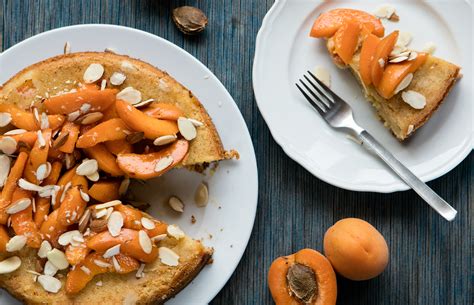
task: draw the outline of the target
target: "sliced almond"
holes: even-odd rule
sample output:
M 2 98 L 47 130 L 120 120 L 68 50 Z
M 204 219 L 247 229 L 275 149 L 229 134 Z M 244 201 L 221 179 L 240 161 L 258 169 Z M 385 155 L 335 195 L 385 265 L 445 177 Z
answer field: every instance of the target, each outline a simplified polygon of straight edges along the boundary
M 103 113 L 101 112 L 93 112 L 85 115 L 76 121 L 82 125 L 87 125 L 92 124 L 97 122 L 103 118 Z
M 179 262 L 179 255 L 177 254 L 172 250 L 166 247 L 160 247 L 159 250 L 159 255 L 160 261 L 164 264 L 168 266 L 178 266 Z
M 117 52 L 114 48 L 108 47 L 107 46 L 104 50 L 104 52 L 115 54 L 117 54 Z
M 136 71 L 138 70 L 136 66 L 129 61 L 124 60 L 121 64 L 121 70 L 125 72 L 131 72 Z
M 46 275 L 53 276 L 57 273 L 58 269 L 55 265 L 48 260 L 45 264 L 44 269 L 44 274 Z
M 136 278 L 143 278 L 144 276 L 144 272 L 145 264 L 142 263 L 138 269 L 136 273 Z
M 401 47 L 409 45 L 412 39 L 412 37 L 411 33 L 407 32 L 403 32 L 401 31 L 398 36 L 396 44 L 396 46 L 400 46 Z
M 195 119 L 189 118 L 187 119 L 196 127 L 200 127 L 204 126 L 204 122 L 203 124 L 202 122 Z
M 40 119 L 38 109 L 35 107 L 32 108 L 33 110 L 34 117 L 36 121 L 39 125 L 40 121 Z
M 395 57 L 405 55 L 409 55 L 410 50 L 408 52 L 406 46 L 397 46 L 396 44 L 389 55 L 389 57 Z
M 4 133 L 4 136 L 11 135 L 15 135 L 22 134 L 26 132 L 28 132 L 24 129 L 12 129 L 14 130 L 9 130 L 9 131 Z
M 314 70 L 314 76 L 324 84 L 328 87 L 332 86 L 331 85 L 331 76 L 329 72 L 325 67 L 317 66 Z
M 119 86 L 122 85 L 126 78 L 125 74 L 118 72 L 114 72 L 110 78 L 110 83 L 115 86 Z
M 103 268 L 107 268 L 112 267 L 112 265 L 106 262 L 102 261 L 98 259 L 96 259 L 92 262 L 98 266 Z
M 209 198 L 208 188 L 206 184 L 204 183 L 200 183 L 197 188 L 195 194 L 194 198 L 197 206 L 200 207 L 204 207 L 208 204 Z
M 63 270 L 67 268 L 68 268 L 69 264 L 66 257 L 65 253 L 58 249 L 55 248 L 53 249 L 47 253 L 47 257 L 50 262 L 56 266 L 59 270 Z
M 115 270 L 116 272 L 120 272 L 121 271 L 121 267 L 116 258 L 115 257 L 114 255 L 112 258 L 112 262 Z
M 179 117 L 177 123 L 178 121 L 178 128 L 181 134 L 186 140 L 190 141 L 194 139 L 196 137 L 197 133 L 195 126 L 188 119 L 183 117 Z
M 396 57 L 389 60 L 389 63 L 398 63 L 408 60 L 409 57 L 407 56 L 398 56 L 400 57 Z
M 144 132 L 134 132 L 126 136 L 126 141 L 131 144 L 135 144 L 139 142 L 145 138 L 144 136 Z
M 85 266 L 84 265 L 80 267 L 81 270 L 88 275 L 92 274 L 91 273 L 91 270 Z
M 0 187 L 3 187 L 9 174 L 11 166 L 11 158 L 6 155 L 2 155 L 4 154 L 0 155 Z
M 31 199 L 29 198 L 23 198 L 18 200 L 12 204 L 6 209 L 6 213 L 9 214 L 14 214 L 24 210 L 30 206 L 31 204 Z
M 11 137 L 7 136 L 3 136 L 5 137 L 0 138 L 0 150 L 4 153 L 8 155 L 10 155 L 14 154 L 17 148 L 17 143 L 15 139 Z
M 69 42 L 67 40 L 66 42 L 63 49 L 64 54 L 70 54 L 71 52 L 71 46 Z
M 81 189 L 80 190 L 80 195 L 82 199 L 86 202 L 89 202 L 90 200 L 90 196 Z
M 7 274 L 13 272 L 18 269 L 21 265 L 21 259 L 17 256 L 12 256 L 0 262 L 0 274 Z
M 436 45 L 432 42 L 428 42 L 428 44 L 427 42 L 423 48 L 422 47 L 422 52 L 429 53 L 427 54 L 432 54 L 434 53 L 436 49 Z
M 155 166 L 155 172 L 160 172 L 171 166 L 174 161 L 173 157 L 171 156 L 165 156 L 158 161 Z
M 25 245 L 27 240 L 26 236 L 22 235 L 14 235 L 6 244 L 6 250 L 7 252 L 11 252 L 20 251 Z
M 108 219 L 107 227 L 110 234 L 114 237 L 119 236 L 124 223 L 124 221 L 123 217 L 121 213 L 117 211 L 113 211 Z
M 116 255 L 120 253 L 120 244 L 118 244 L 106 250 L 104 254 L 103 255 L 104 258 L 109 258 Z
M 77 120 L 81 114 L 82 113 L 78 110 L 75 111 L 68 114 L 68 121 L 73 122 Z
M 96 233 L 99 233 L 107 230 L 107 223 L 108 223 L 107 219 L 94 219 L 89 223 L 90 230 Z M 102 210 L 105 212 L 106 214 L 106 210 Z
M 115 200 L 111 201 L 96 205 L 95 208 L 97 210 L 105 209 L 110 207 L 114 207 L 114 206 L 122 204 L 123 203 L 119 200 Z
M 417 52 L 413 51 L 411 52 L 410 53 L 410 54 L 408 58 L 408 61 L 411 61 L 417 58 L 418 54 Z
M 102 76 L 104 72 L 104 68 L 101 64 L 95 63 L 89 65 L 84 74 L 83 77 L 85 83 L 93 83 L 99 80 Z
M 389 4 L 381 4 L 383 5 L 379 5 L 374 12 L 374 15 L 379 18 L 384 18 L 389 19 L 395 12 L 395 7 Z
M 106 79 L 102 79 L 100 89 L 101 91 L 105 90 L 107 85 L 107 81 Z
M 42 286 L 45 291 L 53 293 L 56 293 L 61 289 L 62 285 L 61 281 L 54 277 L 47 275 L 42 275 L 38 276 L 37 281 Z
M 381 57 L 378 61 L 379 66 L 382 68 L 386 67 L 385 66 L 385 60 L 382 58 Z
M 69 189 L 71 188 L 72 184 L 71 180 L 70 182 L 69 182 L 65 185 L 59 201 L 62 202 L 63 202 Z
M 174 196 L 173 196 L 169 199 L 168 203 L 171 208 L 176 211 L 181 213 L 184 212 L 184 205 L 182 201 L 178 198 Z
M 102 209 L 94 213 L 94 217 L 97 219 L 100 219 L 106 216 L 107 214 L 107 209 Z
M 153 102 L 154 102 L 154 99 L 148 99 L 144 101 L 142 101 L 133 105 L 136 108 L 142 108 L 149 105 Z
M 119 194 L 120 196 L 124 196 L 127 192 L 128 188 L 130 184 L 130 179 L 126 177 L 126 178 L 123 179 L 119 187 Z
M 47 240 L 43 240 L 38 251 L 37 255 L 41 258 L 45 258 L 47 257 L 47 253 L 52 250 L 52 246 L 51 245 Z
M 414 128 L 414 127 L 415 126 L 410 124 L 408 127 L 407 131 L 407 135 L 409 135 L 413 132 Z
M 97 171 L 91 174 L 86 176 L 89 180 L 95 182 L 99 180 L 100 178 L 99 172 Z
M 5 112 L 1 112 L 0 115 L 0 127 L 4 127 L 8 125 L 11 122 L 12 118 L 10 113 Z
M 41 114 L 40 127 L 41 129 L 45 129 L 49 128 L 49 122 L 48 115 L 44 112 L 42 113 Z
M 39 186 L 28 181 L 22 178 L 21 177 L 18 181 L 18 186 L 23 189 L 25 190 L 39 192 L 44 190 L 44 187 Z M 47 197 L 49 196 L 44 196 Z
M 41 130 L 38 130 L 37 133 L 37 140 L 39 144 L 39 148 L 44 148 L 46 146 L 46 142 L 42 133 Z
M 48 177 L 51 172 L 51 164 L 48 162 L 39 165 L 36 172 L 36 179 L 39 181 L 43 181 L 44 179 Z
M 87 103 L 85 103 L 81 105 L 80 109 L 79 109 L 81 113 L 87 113 L 91 108 L 91 104 Z
M 154 221 L 146 217 L 142 217 L 141 219 L 141 223 L 144 228 L 149 230 L 153 230 L 155 228 L 155 224 Z
M 76 168 L 76 173 L 77 175 L 86 176 L 91 175 L 98 171 L 98 162 L 94 159 L 84 159 L 82 163 Z
M 165 239 L 167 236 L 167 234 L 160 234 L 151 238 L 152 242 L 156 243 L 160 241 Z
M 154 140 L 153 143 L 153 144 L 157 146 L 166 145 L 175 141 L 176 141 L 177 137 L 176 135 L 165 135 L 160 137 L 159 137 Z
M 140 229 L 138 237 L 139 239 L 139 243 L 142 249 L 146 254 L 150 254 L 152 251 L 152 243 L 146 232 Z
M 167 230 L 168 235 L 178 240 L 185 237 L 185 233 L 176 225 L 168 225 Z
M 68 139 L 69 135 L 69 133 L 70 132 L 66 131 L 59 134 L 59 135 L 54 141 L 52 146 L 54 149 L 58 149 L 65 144 Z
M 81 237 L 82 239 L 82 233 L 78 230 L 70 230 L 72 231 L 68 231 L 60 235 L 58 239 L 58 243 L 63 246 L 66 246 L 72 243 L 74 237 Z
M 426 100 L 425 96 L 417 92 L 412 90 L 410 90 L 402 92 L 402 97 L 403 101 L 410 105 L 412 108 L 417 109 L 422 109 L 424 108 L 426 104 Z
M 141 92 L 137 90 L 132 87 L 126 87 L 121 91 L 117 94 L 116 98 L 124 101 L 133 105 L 138 103 L 142 100 Z
M 399 83 L 394 92 L 394 94 L 396 94 L 401 91 L 408 87 L 410 84 L 413 78 L 413 73 L 410 73 L 406 75 L 403 80 Z

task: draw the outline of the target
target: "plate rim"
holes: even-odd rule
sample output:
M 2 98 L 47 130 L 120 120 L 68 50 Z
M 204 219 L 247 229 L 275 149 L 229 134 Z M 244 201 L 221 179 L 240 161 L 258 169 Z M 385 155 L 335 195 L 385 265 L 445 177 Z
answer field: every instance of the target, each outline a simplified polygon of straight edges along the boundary
M 280 136 L 272 124 L 268 114 L 262 110 L 258 99 L 264 99 L 258 89 L 259 85 L 256 75 L 258 74 L 257 69 L 261 55 L 261 51 L 263 47 L 263 43 L 267 36 L 270 30 L 270 23 L 274 21 L 278 16 L 280 12 L 290 0 L 276 0 L 264 17 L 256 38 L 252 72 L 252 82 L 256 103 L 265 122 L 275 142 L 282 148 L 286 155 L 295 161 L 316 177 L 327 183 L 340 188 L 352 191 L 365 192 L 390 193 L 412 189 L 400 180 L 396 183 L 392 183 L 387 185 L 375 185 L 371 183 L 359 184 L 361 183 L 353 184 L 338 179 L 333 176 L 326 175 L 324 170 L 318 168 L 313 166 L 302 157 L 299 152 L 293 149 L 292 145 L 285 140 L 285 138 Z M 462 162 L 470 153 L 474 148 L 474 130 L 472 130 L 470 137 L 460 151 L 454 162 L 450 162 L 436 171 L 420 177 L 423 182 L 428 182 L 446 174 Z M 320 4 L 325 1 L 315 1 L 315 5 Z M 473 125 L 471 129 L 474 129 Z
M 255 173 L 253 176 L 255 181 L 254 190 L 254 194 L 250 194 L 254 203 L 250 214 L 252 218 L 249 227 L 243 232 L 245 237 L 242 247 L 237 252 L 235 264 L 231 273 L 223 278 L 221 282 L 214 289 L 210 290 L 208 303 L 212 301 L 216 296 L 225 286 L 231 278 L 240 264 L 250 241 L 255 223 L 258 204 L 259 192 L 258 166 L 256 158 L 255 149 L 249 129 L 245 120 L 233 97 L 217 76 L 205 65 L 197 58 L 183 48 L 164 38 L 146 31 L 122 25 L 93 23 L 81 24 L 72 25 L 51 29 L 34 35 L 16 43 L 0 53 L 0 62 L 4 55 L 14 52 L 17 48 L 21 48 L 24 44 L 42 37 L 59 32 L 79 29 L 80 30 L 90 31 L 95 28 L 102 28 L 121 31 L 128 31 L 136 35 L 144 35 L 152 39 L 158 40 L 172 48 L 176 49 L 178 54 L 181 52 L 182 56 L 187 56 L 210 76 L 224 93 L 226 97 L 231 103 L 229 103 L 232 108 L 236 113 L 238 121 L 245 127 L 245 131 L 242 136 L 248 144 L 253 154 L 247 155 L 249 165 Z M 124 54 L 132 57 L 135 58 L 133 54 Z M 235 246 L 232 251 L 236 252 Z

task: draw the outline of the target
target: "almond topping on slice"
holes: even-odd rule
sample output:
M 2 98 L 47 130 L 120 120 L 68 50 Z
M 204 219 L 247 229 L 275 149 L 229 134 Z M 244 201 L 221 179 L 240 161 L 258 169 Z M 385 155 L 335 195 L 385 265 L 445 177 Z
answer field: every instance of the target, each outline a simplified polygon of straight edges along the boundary
M 383 5 L 379 5 L 374 12 L 374 15 L 379 18 L 384 18 L 389 19 L 395 12 L 395 7 L 389 4 L 381 4 Z
M 29 198 L 23 198 L 18 200 L 12 204 L 6 209 L 6 213 L 9 214 L 14 214 L 24 210 L 30 206 L 31 204 L 31 199 Z
M 82 113 L 78 110 L 75 111 L 68 114 L 68 121 L 72 122 L 76 120 L 81 114 Z
M 118 236 L 119 235 L 124 223 L 124 221 L 123 217 L 121 213 L 117 211 L 113 211 L 108 219 L 107 227 L 110 234 L 114 237 Z
M 64 54 L 70 54 L 71 52 L 71 46 L 69 42 L 67 40 L 66 42 L 63 49 Z
M 153 102 L 154 102 L 154 99 L 147 99 L 147 100 L 137 103 L 133 105 L 136 108 L 141 108 L 147 106 Z
M 106 79 L 102 79 L 100 89 L 101 91 L 105 90 L 107 85 L 107 81 Z
M 185 237 L 185 233 L 176 225 L 168 225 L 167 230 L 168 235 L 169 235 L 174 238 L 179 240 L 180 239 Z
M 168 203 L 171 208 L 176 211 L 181 213 L 184 212 L 184 205 L 182 201 L 178 198 L 174 196 L 173 196 L 169 199 Z
M 190 141 L 194 139 L 196 137 L 197 133 L 196 129 L 192 122 L 187 119 L 188 118 L 183 117 L 179 117 L 177 123 L 178 121 L 178 128 L 181 134 L 186 140 Z
M 410 105 L 412 108 L 417 109 L 422 109 L 424 108 L 426 104 L 426 100 L 425 96 L 417 92 L 412 90 L 410 90 L 402 92 L 402 97 L 403 101 Z
M 22 178 L 21 177 L 18 181 L 18 186 L 24 190 L 33 191 L 39 192 L 44 190 L 45 188 L 32 183 Z M 44 196 L 47 197 L 49 196 Z
M 38 129 L 37 134 L 37 139 L 39 143 L 39 148 L 44 148 L 46 146 L 46 142 L 40 129 L 39 131 Z
M 17 143 L 15 139 L 11 137 L 7 136 L 6 137 L 2 137 L 0 140 L 0 150 L 4 153 L 8 155 L 10 155 L 14 154 L 17 148 Z
M 48 116 L 44 111 L 42 114 L 41 112 L 41 116 L 40 127 L 41 129 L 45 129 L 49 128 L 49 121 Z
M 412 37 L 411 33 L 407 32 L 399 32 L 399 35 L 397 39 L 396 46 L 405 47 L 411 42 L 412 38 Z
M 118 244 L 106 250 L 104 254 L 103 255 L 104 258 L 109 258 L 116 255 L 120 253 L 120 244 Z
M 93 113 L 89 113 L 80 118 L 78 121 L 81 125 L 87 125 L 92 124 L 97 122 L 103 118 L 103 113 L 99 112 L 91 112 Z
M 407 56 L 400 56 L 393 58 L 389 60 L 389 63 L 398 63 L 402 62 L 406 60 L 408 60 L 409 57 Z
M 45 291 L 53 293 L 56 293 L 61 289 L 62 285 L 61 281 L 49 275 L 39 275 L 37 279 L 38 283 L 42 286 Z
M 86 176 L 91 175 L 98 171 L 98 162 L 94 159 L 84 159 L 82 163 L 76 168 L 76 173 L 77 175 Z
M 165 239 L 167 236 L 167 234 L 160 234 L 151 238 L 152 242 L 156 243 L 160 241 Z
M 0 127 L 4 127 L 8 125 L 11 122 L 12 118 L 10 113 L 9 113 L 4 112 L 0 113 Z
M 45 162 L 47 163 L 40 164 L 37 169 L 36 174 L 36 179 L 40 181 L 41 181 L 48 177 L 51 172 L 51 170 L 52 168 L 50 163 L 49 162 Z
M 73 231 L 68 231 L 60 235 L 58 239 L 58 243 L 63 246 L 66 246 L 72 243 L 74 237 L 78 237 L 82 238 L 82 235 L 80 231 L 78 230 L 71 230 Z
M 45 275 L 53 276 L 57 273 L 58 269 L 55 265 L 48 260 L 45 264 L 44 269 L 44 271 L 43 271 Z
M 399 83 L 394 92 L 394 94 L 396 94 L 401 91 L 408 87 L 411 82 L 413 78 L 413 73 L 408 73 L 403 80 Z
M 137 90 L 132 87 L 126 87 L 121 91 L 117 94 L 116 98 L 124 101 L 133 105 L 139 103 L 142 99 L 141 92 Z
M 331 77 L 328 70 L 326 68 L 319 66 L 317 66 L 314 70 L 314 76 L 324 84 L 328 87 L 332 86 L 331 85 Z
M 413 132 L 414 128 L 414 127 L 415 126 L 410 124 L 408 127 L 407 131 L 407 135 L 409 135 Z
M 47 257 L 47 253 L 52 250 L 52 246 L 51 245 L 47 240 L 43 240 L 38 251 L 37 255 L 41 258 L 45 258 Z
M 99 175 L 98 171 L 95 172 L 89 175 L 86 175 L 87 178 L 91 181 L 95 182 L 99 180 L 100 179 L 100 175 Z
M 4 136 L 11 135 L 15 135 L 22 134 L 26 132 L 28 132 L 24 129 L 15 129 L 8 131 L 4 133 Z
M 112 201 L 111 201 L 96 205 L 95 208 L 97 210 L 104 209 L 118 205 L 123 203 L 119 200 L 114 200 Z
M 89 66 L 84 73 L 83 78 L 85 83 L 93 83 L 99 80 L 102 76 L 104 72 L 104 67 L 100 64 L 94 63 L 90 65 Z
M 146 254 L 150 254 L 152 251 L 152 243 L 146 232 L 142 230 L 140 230 L 139 233 L 139 243 L 142 249 Z
M 69 135 L 69 132 L 67 131 L 63 133 L 60 133 L 58 137 L 54 140 L 53 145 L 52 144 L 53 149 L 58 149 L 65 144 L 68 139 Z
M 145 264 L 142 263 L 138 269 L 136 273 L 136 278 L 143 278 L 144 276 L 144 272 Z
M 432 42 L 427 42 L 429 43 L 426 43 L 422 50 L 422 52 L 423 52 L 427 53 L 432 54 L 434 53 L 436 49 L 436 45 Z
M 18 269 L 21 265 L 21 259 L 17 256 L 12 256 L 0 262 L 0 274 L 5 274 L 10 273 Z
M 114 255 L 112 258 L 112 262 L 115 270 L 116 272 L 120 272 L 121 271 L 121 267 L 116 258 L 115 257 Z
M 121 183 L 119 187 L 119 194 L 120 196 L 124 196 L 127 192 L 128 188 L 130 184 L 130 179 L 128 178 L 124 178 Z
M 10 171 L 11 165 L 11 158 L 6 155 L 2 155 L 4 154 L 0 155 L 0 187 L 3 187 L 8 176 Z
M 176 141 L 177 137 L 176 135 L 165 135 L 160 137 L 159 137 L 154 140 L 153 143 L 155 146 L 159 146 L 168 144 L 173 142 Z
M 141 219 L 141 223 L 144 228 L 150 230 L 154 229 L 155 227 L 155 222 L 150 219 L 146 217 L 142 217 Z
M 205 207 L 208 203 L 209 197 L 208 188 L 206 184 L 202 182 L 202 183 L 199 184 L 196 190 L 194 198 L 197 206 L 200 207 Z
M 413 51 L 411 52 L 410 53 L 410 54 L 408 58 L 408 61 L 411 61 L 417 58 L 418 54 L 417 52 Z
M 112 266 L 112 265 L 106 262 L 96 259 L 92 262 L 98 266 L 104 268 L 108 268 Z
M 47 257 L 50 262 L 55 265 L 58 269 L 62 270 L 68 268 L 69 264 L 69 263 L 66 258 L 65 253 L 58 249 L 55 248 L 53 249 L 47 253 Z
M 114 72 L 110 78 L 110 83 L 115 86 L 119 86 L 123 84 L 123 83 L 126 79 L 126 76 L 122 73 L 118 72 Z
M 10 239 L 7 243 L 6 246 L 6 250 L 7 252 L 11 252 L 20 251 L 25 245 L 27 240 L 26 236 L 22 235 L 16 235 Z
M 90 196 L 81 189 L 80 190 L 80 195 L 82 199 L 86 202 L 89 202 L 90 200 Z
M 155 172 L 160 172 L 171 166 L 174 160 L 172 156 L 167 156 L 163 158 L 162 158 L 156 163 L 155 168 Z
M 166 247 L 160 247 L 159 250 L 159 257 L 162 263 L 169 266 L 178 266 L 179 262 L 179 255 L 178 255 L 172 250 Z

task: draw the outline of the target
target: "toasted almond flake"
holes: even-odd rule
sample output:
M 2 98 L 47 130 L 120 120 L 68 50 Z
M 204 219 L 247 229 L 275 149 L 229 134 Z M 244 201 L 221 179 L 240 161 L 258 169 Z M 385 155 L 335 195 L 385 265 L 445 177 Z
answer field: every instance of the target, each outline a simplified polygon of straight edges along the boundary
M 119 194 L 120 196 L 124 196 L 127 192 L 128 188 L 130 184 L 130 179 L 127 177 L 123 179 L 119 187 Z
M 45 129 L 49 128 L 49 120 L 47 115 L 44 111 L 41 115 L 40 127 L 41 129 Z
M 75 164 L 75 159 L 73 155 L 71 154 L 66 154 L 65 157 L 65 163 L 66 169 L 71 169 Z
M 82 199 L 86 202 L 89 202 L 90 200 L 90 196 L 81 189 L 80 190 L 80 195 Z
M 97 122 L 103 118 L 103 113 L 101 112 L 91 112 L 93 113 L 89 113 L 83 116 L 79 119 L 76 121 L 82 125 L 87 125 L 92 124 Z
M 184 205 L 182 201 L 178 198 L 174 196 L 173 196 L 169 199 L 168 203 L 170 207 L 174 210 L 178 212 L 184 212 Z
M 52 250 L 52 246 L 51 245 L 47 240 L 43 240 L 38 251 L 37 255 L 41 258 L 45 258 L 47 257 L 47 253 Z
M 401 91 L 408 87 L 410 84 L 413 78 L 413 73 L 410 73 L 406 75 L 403 80 L 399 83 L 394 92 L 394 94 L 396 94 Z
M 0 262 L 0 274 L 7 274 L 13 272 L 18 269 L 21 265 L 21 259 L 17 256 L 12 256 Z
M 160 241 L 165 239 L 167 236 L 167 234 L 160 234 L 151 238 L 152 242 L 156 243 Z
M 39 275 L 37 279 L 38 283 L 42 286 L 45 291 L 53 293 L 56 293 L 61 289 L 62 285 L 61 281 L 57 279 L 54 277 L 47 275 Z
M 8 216 L 7 223 L 7 227 L 11 227 L 11 216 Z
M 173 164 L 174 160 L 172 156 L 166 156 L 158 160 L 158 161 L 155 166 L 155 172 L 160 172 L 164 170 Z
M 3 187 L 9 174 L 11 166 L 11 158 L 6 155 L 2 155 L 4 154 L 0 155 L 0 187 Z
M 38 191 L 38 195 L 43 198 L 56 196 L 59 191 L 61 188 L 60 186 L 54 185 L 47 185 L 43 187 L 38 187 L 40 188 Z
M 132 133 L 127 135 L 125 139 L 126 139 L 127 142 L 131 144 L 135 144 L 139 142 L 145 138 L 144 136 L 144 132 L 134 132 Z
M 107 46 L 104 50 L 104 52 L 110 53 L 117 54 L 117 52 L 114 48 L 108 47 Z
M 198 185 L 198 186 L 196 190 L 194 198 L 195 200 L 196 205 L 199 207 L 204 207 L 208 204 L 209 196 L 208 188 L 206 184 L 202 182 Z
M 395 57 L 389 60 L 389 63 L 398 63 L 408 60 L 409 57 L 407 56 L 398 56 L 400 57 Z
M 48 170 L 47 164 L 45 163 L 39 165 L 36 171 L 36 178 L 38 181 L 42 181 L 43 180 L 49 175 Z
M 91 104 L 87 103 L 85 103 L 81 105 L 80 110 L 81 113 L 87 113 L 91 108 Z
M 36 201 L 34 196 L 32 199 L 32 209 L 33 213 L 36 213 Z
M 33 270 L 27 270 L 25 271 L 31 274 L 38 276 L 42 274 L 38 272 Z
M 165 135 L 160 137 L 159 137 L 154 140 L 153 143 L 155 146 L 159 146 L 168 144 L 173 142 L 176 141 L 177 137 L 176 135 Z
M 14 214 L 24 210 L 30 206 L 31 204 L 31 199 L 29 198 L 23 198 L 18 200 L 12 204 L 6 209 L 6 213 L 9 214 Z
M 24 129 L 14 129 L 4 133 L 4 136 L 11 135 L 15 135 L 22 134 L 26 132 L 28 132 Z
M 103 255 L 104 258 L 109 258 L 118 254 L 120 254 L 120 244 L 118 244 L 106 250 L 104 254 Z
M 102 261 L 98 259 L 96 259 L 92 262 L 98 266 L 104 268 L 108 268 L 112 266 L 112 265 L 106 262 Z
M 65 42 L 63 50 L 64 54 L 70 54 L 71 52 L 71 46 L 69 42 L 67 40 L 66 43 Z
M 97 171 L 93 173 L 93 174 L 85 176 L 89 179 L 89 180 L 95 182 L 99 180 L 100 178 L 99 172 Z
M 131 72 L 139 70 L 130 62 L 125 60 L 121 62 L 121 70 L 125 72 Z
M 185 233 L 176 225 L 168 225 L 167 230 L 168 235 L 178 240 L 185 237 Z
M 72 185 L 72 182 L 68 182 L 64 187 L 63 191 L 60 198 L 60 202 L 63 202 L 68 191 Z
M 185 139 L 189 141 L 193 140 L 196 136 L 197 134 L 195 126 L 188 119 L 183 117 L 179 117 L 177 123 L 178 121 L 178 128 L 181 134 Z
M 95 213 L 95 218 L 98 219 L 99 219 L 106 216 L 107 214 L 107 209 L 103 209 L 99 210 L 99 211 Z
M 409 135 L 413 132 L 414 128 L 414 125 L 409 125 L 407 131 L 407 135 Z
M 110 83 L 115 86 L 119 86 L 122 85 L 126 78 L 126 77 L 123 73 L 119 72 L 114 72 L 110 78 Z
M 395 13 L 395 9 L 392 5 L 388 4 L 381 4 L 383 5 L 379 5 L 374 12 L 374 15 L 379 18 L 384 18 L 388 19 Z
M 10 113 L 2 112 L 0 114 L 0 127 L 4 127 L 6 126 L 11 122 L 12 118 Z
M 423 48 L 422 47 L 422 52 L 429 53 L 427 54 L 432 54 L 434 53 L 436 49 L 436 45 L 432 42 L 428 42 L 428 44 L 427 42 Z
M 389 57 L 395 57 L 403 55 L 409 55 L 410 50 L 408 52 L 406 46 L 399 46 L 395 45 L 393 49 L 389 55 Z
M 169 248 L 165 247 L 160 247 L 159 250 L 159 257 L 162 263 L 168 266 L 178 266 L 179 262 L 179 255 Z
M 106 215 L 105 219 L 108 220 L 113 212 L 114 210 L 114 208 L 112 207 L 110 207 L 106 209 L 107 214 Z
M 98 281 L 97 283 L 96 281 L 96 286 L 102 287 L 103 285 L 102 281 Z
M 150 254 L 152 251 L 152 243 L 146 232 L 142 230 L 140 230 L 139 233 L 138 238 L 139 236 L 139 243 L 142 249 L 146 254 Z
M 43 191 L 44 189 L 44 187 L 39 186 L 28 181 L 22 178 L 21 177 L 18 181 L 18 183 L 19 187 L 25 190 L 32 191 L 37 191 L 35 192 Z
M 107 227 L 110 234 L 114 237 L 118 236 L 119 235 L 124 223 L 124 221 L 123 217 L 121 213 L 117 211 L 113 211 L 115 212 L 112 212 L 109 218 L 108 217 Z
M 126 87 L 121 91 L 117 94 L 116 98 L 124 101 L 130 104 L 135 104 L 139 103 L 142 99 L 141 92 L 137 90 L 132 87 Z
M 64 253 L 60 250 L 55 248 L 53 249 L 47 253 L 47 257 L 49 261 L 53 264 L 60 270 L 62 270 L 68 268 L 69 264 Z
M 119 200 L 114 200 L 112 201 L 111 201 L 96 205 L 95 208 L 97 210 L 104 209 L 118 205 L 123 203 Z
M 144 272 L 145 264 L 142 263 L 138 269 L 136 273 L 136 278 L 143 278 L 144 276 Z
M 14 235 L 6 244 L 6 250 L 7 252 L 11 252 L 20 251 L 25 245 L 27 240 L 26 236 L 22 235 Z
M 0 150 L 4 153 L 8 155 L 10 155 L 14 154 L 17 148 L 17 143 L 15 139 L 11 137 L 7 136 L 6 137 L 2 137 L 0 140 Z
M 75 111 L 68 114 L 68 121 L 72 122 L 76 120 L 81 114 L 82 113 L 78 110 Z
M 314 74 L 318 80 L 319 80 L 328 87 L 332 86 L 331 85 L 331 76 L 329 72 L 325 67 L 318 66 L 313 70 Z
M 39 131 L 38 129 L 37 134 L 37 140 L 39 144 L 39 148 L 44 148 L 46 146 L 46 142 L 40 129 Z
M 61 132 L 58 137 L 54 140 L 52 147 L 55 149 L 58 149 L 65 144 L 68 139 L 69 135 L 69 132 L 67 131 L 63 132 Z
M 380 67 L 383 68 L 384 68 L 385 64 L 385 60 L 382 58 L 381 57 L 378 61 Z
M 60 235 L 58 239 L 58 243 L 63 246 L 66 246 L 72 243 L 74 237 L 78 237 L 82 238 L 82 233 L 78 230 L 70 230 L 72 231 L 68 231 Z
M 426 104 L 426 100 L 425 96 L 417 92 L 412 90 L 410 90 L 402 92 L 402 97 L 403 101 L 410 105 L 412 108 L 417 109 L 422 109 L 424 108 Z
M 107 81 L 106 79 L 102 79 L 100 89 L 101 91 L 105 90 L 107 85 Z
M 104 72 L 104 68 L 101 64 L 95 63 L 94 63 L 89 65 L 89 66 L 86 70 L 83 76 L 84 82 L 88 84 L 93 83 L 99 80 L 102 76 Z
M 45 264 L 44 269 L 44 274 L 46 275 L 53 276 L 57 273 L 58 269 L 55 265 L 48 260 Z
M 33 110 L 34 117 L 36 121 L 39 125 L 40 121 L 40 119 L 38 109 L 35 107 L 32 108 Z
M 91 175 L 98 171 L 98 162 L 94 159 L 84 159 L 82 163 L 76 168 L 76 174 L 79 175 L 84 176 Z
M 411 33 L 408 32 L 404 32 L 400 31 L 397 39 L 396 46 L 400 46 L 401 47 L 409 45 L 412 39 L 412 37 Z
M 116 272 L 120 272 L 121 271 L 121 267 L 116 258 L 115 257 L 114 255 L 112 258 L 112 262 L 115 270 Z
M 410 53 L 410 54 L 408 58 L 408 61 L 411 61 L 417 58 L 418 54 L 417 52 L 413 51 L 411 52 Z
M 155 222 L 150 219 L 146 217 L 142 217 L 141 220 L 141 225 L 146 229 L 151 230 L 155 228 Z
M 85 266 L 81 266 L 80 268 L 82 271 L 88 275 L 92 274 L 91 273 L 91 270 Z
M 147 106 L 153 102 L 154 102 L 154 99 L 150 98 L 152 99 L 148 99 L 144 101 L 137 103 L 133 105 L 136 108 L 141 108 Z

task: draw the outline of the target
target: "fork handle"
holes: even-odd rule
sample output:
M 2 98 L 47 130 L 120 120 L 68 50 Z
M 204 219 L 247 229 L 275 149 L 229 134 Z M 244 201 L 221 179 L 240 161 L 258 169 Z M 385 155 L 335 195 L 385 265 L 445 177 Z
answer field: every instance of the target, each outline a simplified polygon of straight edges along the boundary
M 373 151 L 409 186 L 446 220 L 451 221 L 455 218 L 457 211 L 436 193 L 427 185 L 418 178 L 394 156 L 386 149 L 373 137 L 365 130 L 358 134 L 358 137 L 367 148 Z

